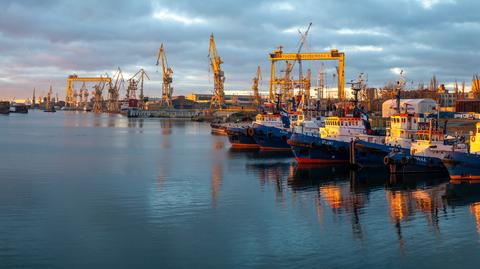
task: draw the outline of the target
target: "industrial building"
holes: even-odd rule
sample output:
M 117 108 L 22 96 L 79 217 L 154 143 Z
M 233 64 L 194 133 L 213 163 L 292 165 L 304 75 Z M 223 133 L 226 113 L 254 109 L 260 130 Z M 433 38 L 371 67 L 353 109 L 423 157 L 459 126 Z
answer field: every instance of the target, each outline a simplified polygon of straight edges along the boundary
M 410 113 L 436 113 L 437 107 L 437 103 L 432 99 L 427 98 L 423 99 L 400 99 L 400 111 Z M 391 115 L 396 113 L 396 99 L 389 99 L 382 104 L 382 118 L 390 117 Z

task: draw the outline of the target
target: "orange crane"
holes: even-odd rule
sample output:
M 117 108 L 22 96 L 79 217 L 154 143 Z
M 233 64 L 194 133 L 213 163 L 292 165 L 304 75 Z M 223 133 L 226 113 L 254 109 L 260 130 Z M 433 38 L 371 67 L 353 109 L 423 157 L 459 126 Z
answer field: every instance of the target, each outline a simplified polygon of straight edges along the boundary
M 259 93 L 259 88 L 258 90 L 259 83 L 262 79 L 260 66 L 258 66 L 257 69 L 256 75 L 252 80 L 252 88 L 254 99 L 254 105 L 258 107 L 259 106 L 261 105 L 262 101 L 261 97 Z
M 79 77 L 75 74 L 74 74 L 67 76 L 66 92 L 66 106 L 69 107 L 73 107 L 75 106 L 75 102 L 74 93 L 72 86 L 74 82 L 78 81 L 85 82 L 107 82 L 107 83 L 111 82 L 111 78 L 107 76 L 108 77 Z
M 211 99 L 211 108 L 222 108 L 224 104 L 224 84 L 225 78 L 224 73 L 221 69 L 220 65 L 223 63 L 217 52 L 213 34 L 211 34 L 210 38 L 209 47 L 209 51 L 208 56 L 210 59 L 210 68 L 213 72 L 214 78 L 214 91 L 213 95 Z
M 173 71 L 168 65 L 163 46 L 163 42 L 159 49 L 157 57 L 156 65 L 158 66 L 161 59 L 162 77 L 162 98 L 160 102 L 160 106 L 172 107 L 172 100 L 173 88 L 171 85 L 173 80 L 172 77 Z

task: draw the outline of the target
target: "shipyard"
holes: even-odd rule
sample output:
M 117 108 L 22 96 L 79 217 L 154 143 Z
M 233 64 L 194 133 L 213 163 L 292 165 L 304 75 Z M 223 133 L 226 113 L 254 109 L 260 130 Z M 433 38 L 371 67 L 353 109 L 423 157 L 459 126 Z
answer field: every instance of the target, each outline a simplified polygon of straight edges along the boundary
M 208 0 L 201 3 L 188 1 L 50 2 L 8 1 L 0 15 L 0 169 L 0 268 L 433 268 L 474 268 L 480 261 L 480 75 L 477 40 L 480 22 L 475 12 L 479 3 L 437 0 L 340 2 L 278 1 L 245 2 Z

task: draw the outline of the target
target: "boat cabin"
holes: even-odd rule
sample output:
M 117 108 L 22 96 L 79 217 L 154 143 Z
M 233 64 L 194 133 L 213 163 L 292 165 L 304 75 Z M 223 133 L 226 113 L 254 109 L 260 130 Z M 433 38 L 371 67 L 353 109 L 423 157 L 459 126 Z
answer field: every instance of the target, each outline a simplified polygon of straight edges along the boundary
M 352 117 L 327 117 L 325 121 L 325 126 L 320 128 L 320 133 L 321 137 L 349 136 L 361 134 L 367 134 L 367 129 L 364 121 L 362 118 Z

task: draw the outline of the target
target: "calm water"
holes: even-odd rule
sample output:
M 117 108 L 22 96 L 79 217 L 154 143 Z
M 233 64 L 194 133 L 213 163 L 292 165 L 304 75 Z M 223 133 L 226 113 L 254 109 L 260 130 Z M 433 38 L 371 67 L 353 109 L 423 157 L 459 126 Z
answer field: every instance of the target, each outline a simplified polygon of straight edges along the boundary
M 367 172 L 353 173 L 341 167 L 299 168 L 288 154 L 276 154 L 231 151 L 226 137 L 211 135 L 208 124 L 152 119 L 129 119 L 119 116 L 58 112 L 53 114 L 34 112 L 27 115 L 0 116 L 0 267 L 95 268 L 198 268 L 253 267 L 276 268 L 290 267 L 343 268 L 447 268 L 452 267 L 475 268 L 480 261 L 480 196 L 480 188 L 450 185 L 447 180 L 433 175 L 399 178 Z

